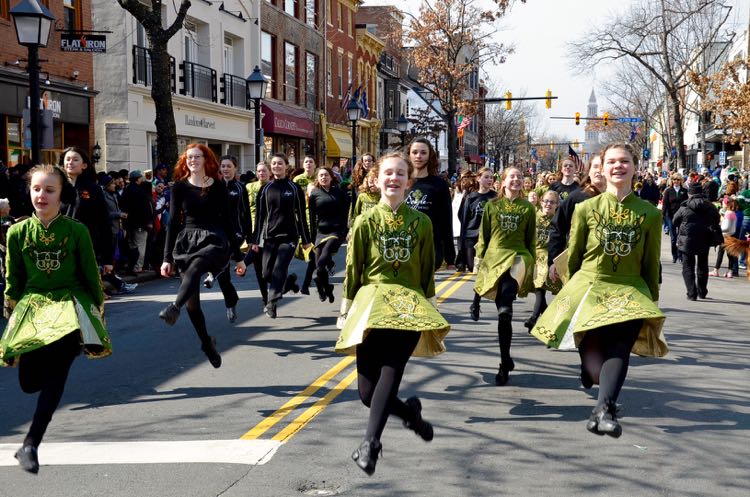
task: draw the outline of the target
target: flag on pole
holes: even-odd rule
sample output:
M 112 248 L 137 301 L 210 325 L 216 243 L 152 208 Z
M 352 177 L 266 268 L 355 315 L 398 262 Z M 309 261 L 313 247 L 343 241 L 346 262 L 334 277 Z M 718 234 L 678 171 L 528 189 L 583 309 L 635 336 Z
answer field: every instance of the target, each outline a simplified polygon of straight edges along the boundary
M 569 143 L 569 145 L 568 152 L 570 157 L 573 161 L 575 165 L 577 171 L 581 171 L 583 168 L 583 163 L 578 155 L 575 151 L 571 146 Z
M 362 118 L 367 118 L 369 115 L 369 110 L 367 98 L 367 93 L 366 88 L 364 91 L 363 89 L 360 105 L 362 109 Z
M 352 83 L 350 83 L 343 99 L 342 98 L 341 108 L 346 108 L 351 98 Z
M 461 116 L 461 119 L 457 128 L 457 130 L 462 130 L 466 128 L 470 125 L 472 120 L 471 117 L 467 116 Z

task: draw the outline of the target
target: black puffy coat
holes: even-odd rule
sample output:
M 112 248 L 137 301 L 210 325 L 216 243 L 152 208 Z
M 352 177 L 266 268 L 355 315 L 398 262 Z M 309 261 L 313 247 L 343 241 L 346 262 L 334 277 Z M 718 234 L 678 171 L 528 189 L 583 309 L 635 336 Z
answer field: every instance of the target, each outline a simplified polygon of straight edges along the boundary
M 679 209 L 673 217 L 673 223 L 677 233 L 677 246 L 680 251 L 689 254 L 695 254 L 707 252 L 711 245 L 711 239 L 709 228 L 712 224 L 719 228 L 720 222 L 720 215 L 716 207 L 702 196 L 696 195 L 690 197 Z

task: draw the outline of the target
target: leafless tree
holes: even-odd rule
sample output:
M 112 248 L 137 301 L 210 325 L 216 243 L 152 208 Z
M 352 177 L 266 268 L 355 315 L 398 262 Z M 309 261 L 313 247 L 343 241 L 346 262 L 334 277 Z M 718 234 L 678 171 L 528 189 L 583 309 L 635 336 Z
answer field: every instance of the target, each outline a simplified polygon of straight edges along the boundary
M 649 72 L 664 90 L 674 136 L 674 145 L 678 154 L 678 166 L 683 166 L 687 163 L 684 143 L 684 94 L 689 83 L 688 72 L 702 62 L 706 67 L 714 64 L 716 60 L 706 60 L 707 55 L 717 60 L 723 56 L 724 49 L 714 50 L 717 42 L 727 42 L 733 38 L 733 33 L 726 32 L 726 25 L 731 9 L 720 0 L 636 0 L 622 14 L 614 14 L 579 40 L 569 44 L 571 62 L 581 70 L 589 70 L 602 61 L 618 62 L 624 59 L 637 62 L 641 68 Z

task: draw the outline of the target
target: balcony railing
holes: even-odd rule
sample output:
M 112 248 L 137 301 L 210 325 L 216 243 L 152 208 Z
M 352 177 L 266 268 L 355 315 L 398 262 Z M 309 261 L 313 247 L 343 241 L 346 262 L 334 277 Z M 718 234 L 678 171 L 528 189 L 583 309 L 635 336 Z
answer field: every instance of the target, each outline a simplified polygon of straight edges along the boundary
M 221 103 L 227 105 L 244 109 L 248 107 L 247 96 L 247 83 L 244 78 L 226 73 L 220 78 L 222 95 Z
M 153 72 L 150 49 L 141 46 L 133 45 L 133 83 L 149 87 L 153 85 Z M 175 70 L 176 66 L 174 57 L 170 57 L 170 71 L 171 89 L 172 93 L 176 93 L 176 77 Z
M 207 99 L 213 102 L 217 102 L 217 72 L 212 68 L 188 61 L 184 61 L 180 66 L 181 71 L 180 82 L 184 85 L 180 91 L 181 94 L 197 98 Z

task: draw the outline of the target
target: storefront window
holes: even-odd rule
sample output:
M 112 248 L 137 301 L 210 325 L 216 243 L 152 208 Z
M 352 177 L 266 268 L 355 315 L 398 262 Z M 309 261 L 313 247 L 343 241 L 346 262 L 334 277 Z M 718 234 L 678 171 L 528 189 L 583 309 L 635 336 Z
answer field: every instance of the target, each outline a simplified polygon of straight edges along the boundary
M 7 146 L 10 148 L 14 148 L 21 147 L 22 138 L 21 125 L 21 119 L 18 117 L 7 117 Z
M 299 140 L 295 139 L 285 139 L 283 149 L 283 153 L 287 156 L 288 164 L 292 169 L 296 168 L 297 163 Z

